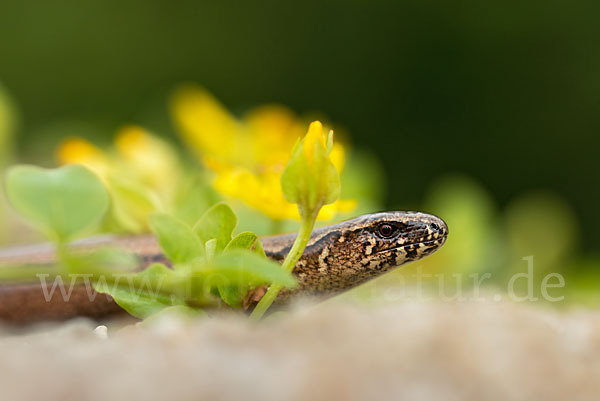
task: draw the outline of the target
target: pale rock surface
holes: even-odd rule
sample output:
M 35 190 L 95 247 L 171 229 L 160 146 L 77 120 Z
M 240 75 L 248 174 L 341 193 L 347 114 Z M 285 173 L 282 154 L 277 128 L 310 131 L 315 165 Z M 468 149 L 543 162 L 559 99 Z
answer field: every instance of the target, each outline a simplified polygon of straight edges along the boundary
M 593 311 L 556 312 L 539 306 L 475 302 L 453 303 L 431 302 L 407 302 L 399 304 L 364 307 L 332 304 L 305 308 L 254 326 L 238 316 L 188 321 L 168 316 L 147 327 L 133 325 L 123 328 L 103 327 L 86 320 L 75 321 L 36 332 L 17 335 L 7 332 L 0 339 L 0 399 L 8 401 L 31 400 L 178 400 L 392 400 L 600 400 L 600 313 Z

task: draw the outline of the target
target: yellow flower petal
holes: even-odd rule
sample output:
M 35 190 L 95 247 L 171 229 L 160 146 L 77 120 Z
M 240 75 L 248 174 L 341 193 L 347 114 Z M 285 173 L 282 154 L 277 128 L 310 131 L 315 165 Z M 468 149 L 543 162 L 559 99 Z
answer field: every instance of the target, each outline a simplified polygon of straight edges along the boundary
M 309 126 L 308 131 L 305 137 L 304 142 L 304 148 L 305 156 L 309 166 L 313 165 L 314 156 L 315 152 L 315 147 L 319 141 L 324 150 L 326 147 L 326 138 L 322 123 L 319 121 L 313 121 Z
M 68 138 L 60 144 L 56 153 L 56 157 L 59 164 L 63 165 L 68 164 L 81 164 L 87 167 L 103 178 L 107 175 L 110 165 L 109 161 L 103 151 L 84 139 L 80 138 Z
M 116 135 L 115 146 L 119 156 L 118 161 L 119 165 L 117 170 L 120 175 L 125 171 L 131 178 L 144 184 L 162 194 L 165 200 L 170 200 L 177 191 L 178 179 L 181 175 L 178 156 L 172 147 L 166 142 L 150 133 L 140 126 L 124 126 Z
M 196 86 L 185 86 L 176 91 L 171 100 L 171 110 L 180 131 L 184 139 L 194 150 L 200 154 L 206 153 L 227 159 L 236 139 L 235 134 L 238 128 L 236 121 L 220 103 L 208 91 Z
M 251 138 L 251 150 L 253 154 L 254 162 L 260 169 L 265 170 L 282 171 L 286 163 L 289 158 L 289 154 L 294 144 L 304 133 L 304 128 L 289 109 L 282 106 L 274 105 L 269 105 L 257 108 L 248 113 L 244 121 L 248 127 L 248 134 Z
M 103 152 L 84 139 L 78 138 L 69 138 L 61 143 L 57 152 L 57 157 L 60 163 L 63 164 L 74 163 L 89 159 L 91 157 L 95 157 Z

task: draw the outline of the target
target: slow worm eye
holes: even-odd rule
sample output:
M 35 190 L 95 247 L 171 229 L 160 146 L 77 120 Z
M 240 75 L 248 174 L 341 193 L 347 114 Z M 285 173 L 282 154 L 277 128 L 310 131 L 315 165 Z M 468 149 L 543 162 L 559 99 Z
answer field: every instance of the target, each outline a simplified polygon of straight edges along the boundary
M 393 226 L 389 224 L 381 224 L 378 229 L 380 235 L 384 237 L 389 237 L 393 235 L 394 231 L 395 231 Z

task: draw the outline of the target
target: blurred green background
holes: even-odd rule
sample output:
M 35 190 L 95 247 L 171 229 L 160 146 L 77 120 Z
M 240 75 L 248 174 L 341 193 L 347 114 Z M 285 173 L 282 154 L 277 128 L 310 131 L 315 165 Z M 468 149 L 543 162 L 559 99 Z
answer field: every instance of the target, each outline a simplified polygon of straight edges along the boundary
M 284 103 L 300 113 L 320 111 L 351 134 L 354 147 L 368 149 L 380 158 L 386 173 L 387 208 L 422 208 L 432 183 L 440 176 L 456 172 L 471 177 L 490 193 L 495 207 L 503 209 L 524 191 L 543 189 L 557 195 L 569 204 L 581 229 L 577 247 L 586 252 L 597 250 L 600 239 L 600 193 L 597 161 L 600 138 L 600 1 L 521 1 L 491 0 L 484 2 L 406 1 L 355 1 L 251 2 L 215 1 L 83 1 L 67 0 L 48 2 L 4 0 L 0 5 L 0 80 L 18 108 L 20 119 L 16 143 L 21 160 L 49 163 L 54 145 L 65 135 L 84 135 L 108 142 L 119 125 L 134 122 L 166 135 L 173 135 L 166 105 L 167 96 L 176 84 L 189 81 L 203 84 L 235 112 L 266 102 Z

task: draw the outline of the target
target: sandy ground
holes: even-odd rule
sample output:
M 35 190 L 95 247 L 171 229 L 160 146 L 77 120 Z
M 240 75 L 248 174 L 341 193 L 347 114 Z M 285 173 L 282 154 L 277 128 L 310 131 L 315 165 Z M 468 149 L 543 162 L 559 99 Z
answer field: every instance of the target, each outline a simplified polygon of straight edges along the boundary
M 302 308 L 288 315 L 276 317 L 259 325 L 252 325 L 237 316 L 191 321 L 168 317 L 148 326 L 109 327 L 107 332 L 92 321 L 80 320 L 23 335 L 5 332 L 0 339 L 0 399 L 4 401 L 31 400 L 262 400 L 520 400 L 600 400 L 600 313 L 589 311 L 556 312 L 538 306 L 489 303 L 409 303 L 364 307 L 333 304 Z

